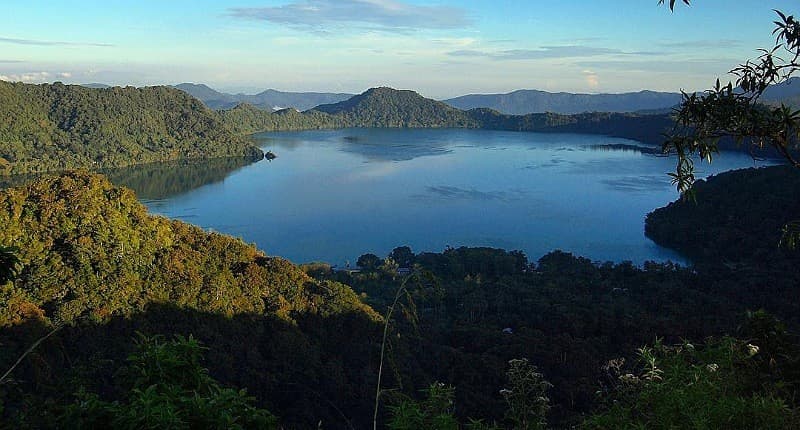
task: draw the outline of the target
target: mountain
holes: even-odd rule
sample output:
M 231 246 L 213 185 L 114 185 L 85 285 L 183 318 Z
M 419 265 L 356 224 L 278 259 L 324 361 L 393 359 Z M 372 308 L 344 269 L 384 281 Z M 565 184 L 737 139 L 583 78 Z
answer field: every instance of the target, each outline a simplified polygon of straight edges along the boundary
M 517 115 L 531 113 L 551 112 L 565 114 L 600 111 L 605 112 L 631 112 L 654 109 L 669 108 L 679 103 L 681 99 L 681 93 L 672 93 L 648 91 L 642 91 L 633 93 L 611 94 L 577 94 L 561 92 L 553 93 L 536 90 L 518 90 L 513 92 L 504 94 L 472 94 L 445 100 L 447 104 L 461 109 L 484 108 L 490 108 L 506 114 L 513 114 Z
M 277 110 L 291 107 L 303 111 L 318 105 L 338 102 L 350 98 L 354 94 L 338 93 L 298 92 L 285 92 L 269 89 L 253 95 L 221 93 L 203 84 L 183 83 L 173 86 L 176 88 L 186 92 L 198 99 L 212 109 L 230 109 L 242 103 L 246 103 L 267 110 Z
M 99 83 L 84 83 L 86 84 L 81 84 L 81 86 L 89 88 L 102 89 L 109 88 L 112 86 L 107 84 Z
M 370 89 L 363 93 L 342 102 L 317 106 L 312 111 L 322 112 L 341 118 L 351 126 L 362 127 L 468 127 L 477 128 L 481 125 L 463 111 L 452 107 L 444 103 L 423 97 L 414 91 L 406 90 L 397 90 L 385 87 Z
M 633 139 L 652 144 L 661 144 L 662 134 L 672 123 L 668 114 L 644 115 L 629 113 L 607 113 L 599 112 L 570 115 L 543 113 L 523 115 L 507 115 L 491 109 L 475 109 L 464 111 L 450 106 L 442 102 L 426 98 L 413 91 L 382 87 L 368 90 L 345 101 L 332 104 L 321 105 L 303 112 L 292 109 L 270 112 L 245 104 L 217 112 L 226 127 L 239 134 L 267 131 L 357 127 L 461 128 L 562 133 L 579 133 L 600 134 Z
M 217 114 L 184 92 L 169 87 L 121 88 L 94 89 L 76 85 L 52 84 L 35 85 L 0 81 L 0 175 L 43 172 L 83 167 L 98 168 L 118 167 L 149 162 L 183 159 L 204 159 L 237 156 L 261 157 L 262 153 L 249 138 L 232 133 L 221 121 Z

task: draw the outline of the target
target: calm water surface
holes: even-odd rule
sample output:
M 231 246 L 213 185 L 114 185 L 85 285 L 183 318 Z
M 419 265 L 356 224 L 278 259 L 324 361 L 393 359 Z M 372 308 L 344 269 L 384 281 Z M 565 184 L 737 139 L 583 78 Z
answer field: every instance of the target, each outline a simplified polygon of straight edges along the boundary
M 277 153 L 277 160 L 232 167 L 222 173 L 198 175 L 200 165 L 186 167 L 195 175 L 217 179 L 187 191 L 155 192 L 140 194 L 151 211 L 239 237 L 274 255 L 284 256 L 295 262 L 320 261 L 342 264 L 368 251 L 384 257 L 394 246 L 409 245 L 415 252 L 443 250 L 447 246 L 487 246 L 522 250 L 533 260 L 556 248 L 600 261 L 684 260 L 677 254 L 654 244 L 642 234 L 646 213 L 678 197 L 666 174 L 674 169 L 674 160 L 611 145 L 639 145 L 629 140 L 590 135 L 522 133 L 464 130 L 348 129 L 344 130 L 272 133 L 256 135 L 262 148 Z M 713 165 L 697 164 L 703 176 L 734 168 L 754 166 L 747 155 L 730 153 L 719 157 Z M 133 189 L 144 187 L 131 182 Z

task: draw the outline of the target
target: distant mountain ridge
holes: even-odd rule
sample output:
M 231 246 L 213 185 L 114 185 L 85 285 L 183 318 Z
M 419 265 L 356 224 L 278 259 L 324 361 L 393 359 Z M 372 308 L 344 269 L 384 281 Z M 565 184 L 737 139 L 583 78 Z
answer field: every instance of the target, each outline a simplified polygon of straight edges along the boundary
M 636 92 L 613 94 L 587 94 L 560 92 L 554 93 L 537 90 L 518 90 L 504 94 L 470 94 L 442 101 L 458 109 L 490 108 L 506 114 L 521 115 L 532 113 L 552 112 L 563 114 L 575 114 L 587 112 L 625 112 L 648 113 L 665 113 L 682 101 L 682 93 L 670 92 L 659 92 L 647 90 Z M 800 104 L 800 78 L 794 77 L 783 83 L 769 86 L 762 96 L 762 101 L 769 104 L 776 104 L 782 102 L 796 106 Z
M 646 90 L 636 92 L 591 94 L 585 93 L 552 92 L 528 89 L 520 89 L 508 93 L 498 94 L 469 94 L 441 101 L 452 107 L 463 110 L 479 108 L 489 108 L 504 114 L 519 115 L 550 112 L 561 114 L 575 114 L 589 112 L 612 112 L 649 114 L 654 113 L 666 113 L 681 102 L 681 92 L 661 92 Z M 264 110 L 277 110 L 287 108 L 295 108 L 301 111 L 309 110 L 320 105 L 328 105 L 346 101 L 356 95 L 348 93 L 308 92 L 287 92 L 270 89 L 252 95 L 223 93 L 204 84 L 182 83 L 174 86 L 200 100 L 211 109 L 220 110 L 233 108 L 240 104 L 245 103 Z M 793 78 L 781 84 L 770 86 L 765 92 L 762 99 L 765 103 L 772 104 L 783 102 L 796 106 L 800 105 L 800 78 Z M 91 87 L 108 87 L 101 84 L 84 84 Z
M 551 112 L 565 114 L 574 114 L 586 112 L 631 112 L 669 108 L 681 102 L 681 93 L 646 91 L 616 94 L 576 94 L 563 92 L 555 93 L 537 90 L 518 90 L 509 93 L 501 94 L 472 94 L 444 100 L 444 102 L 459 109 L 490 108 L 506 114 L 521 115 L 531 113 Z
M 303 111 L 319 105 L 339 102 L 350 98 L 354 94 L 340 93 L 298 92 L 285 92 L 272 89 L 268 89 L 257 94 L 252 95 L 223 93 L 213 89 L 204 84 L 184 83 L 173 86 L 187 93 L 200 100 L 211 109 L 229 109 L 243 103 L 250 104 L 264 110 L 274 110 L 288 108 L 294 108 Z
M 291 109 L 274 112 L 258 109 L 251 105 L 243 104 L 231 109 L 217 111 L 218 115 L 227 128 L 237 134 L 290 130 L 329 129 L 352 127 L 377 128 L 461 128 L 558 133 L 580 133 L 599 134 L 632 139 L 655 145 L 662 143 L 664 133 L 673 124 L 669 114 L 647 115 L 628 113 L 605 113 L 599 112 L 570 115 L 543 113 L 523 115 L 507 115 L 491 109 L 460 110 L 442 102 L 426 98 L 413 91 L 382 87 L 370 89 L 345 101 L 324 105 L 302 112 Z

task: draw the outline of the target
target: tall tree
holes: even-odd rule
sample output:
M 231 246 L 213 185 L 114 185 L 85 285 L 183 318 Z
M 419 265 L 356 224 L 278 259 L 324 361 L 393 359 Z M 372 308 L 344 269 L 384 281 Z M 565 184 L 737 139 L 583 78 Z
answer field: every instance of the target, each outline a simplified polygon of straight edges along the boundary
M 775 10 L 777 17 L 773 34 L 776 40 L 773 47 L 760 49 L 761 56 L 746 61 L 729 72 L 737 78 L 723 86 L 718 79 L 714 87 L 702 93 L 684 93 L 682 102 L 675 112 L 675 126 L 663 144 L 663 152 L 677 154 L 676 172 L 670 174 L 679 191 L 684 192 L 690 191 L 695 180 L 693 155 L 709 162 L 719 151 L 718 145 L 721 139 L 733 139 L 740 145 L 747 145 L 753 154 L 760 149 L 772 149 L 782 156 L 790 165 L 800 168 L 797 152 L 800 147 L 800 111 L 782 103 L 778 106 L 768 106 L 760 102 L 761 97 L 770 85 L 785 83 L 800 69 L 800 22 L 794 16 Z M 782 244 L 794 248 L 800 243 L 800 222 L 790 222 L 784 228 Z M 669 10 L 674 10 L 676 0 L 669 0 Z M 687 6 L 691 0 L 682 0 Z M 659 0 L 659 4 L 665 4 L 666 0 Z

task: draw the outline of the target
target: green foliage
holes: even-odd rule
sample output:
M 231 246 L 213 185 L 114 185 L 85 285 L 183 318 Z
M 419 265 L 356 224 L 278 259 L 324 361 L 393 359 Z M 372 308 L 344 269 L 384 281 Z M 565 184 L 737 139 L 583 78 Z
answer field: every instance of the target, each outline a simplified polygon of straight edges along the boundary
M 334 104 L 317 106 L 312 111 L 322 112 L 342 118 L 347 125 L 354 127 L 424 127 L 428 128 L 437 127 L 478 127 L 479 123 L 475 121 L 462 111 L 438 101 L 425 98 L 412 91 L 406 90 L 396 90 L 389 88 L 382 87 L 369 89 L 362 94 L 353 97 L 348 100 Z
M 115 187 L 102 175 L 79 171 L 40 179 L 28 185 L 0 191 L 0 242 L 19 248 L 18 256 L 23 265 L 15 282 L 0 286 L 0 368 L 8 369 L 34 341 L 62 322 L 69 324 L 30 353 L 10 375 L 14 383 L 0 386 L 0 420 L 23 420 L 35 428 L 47 427 L 51 407 L 69 401 L 62 397 L 80 385 L 112 402 L 127 402 L 127 389 L 114 376 L 114 363 L 124 359 L 133 330 L 167 334 L 193 332 L 208 345 L 209 367 L 227 385 L 246 387 L 283 416 L 292 427 L 305 428 L 324 419 L 326 424 L 347 422 L 341 409 L 358 418 L 365 418 L 367 406 L 352 399 L 365 398 L 374 387 L 374 338 L 378 337 L 380 317 L 346 286 L 329 280 L 315 280 L 286 260 L 267 256 L 253 246 L 224 235 L 210 233 L 184 223 L 150 215 L 129 189 Z M 155 396 L 160 403 L 165 393 L 141 388 L 143 401 Z
M 674 202 L 647 215 L 645 223 L 645 234 L 661 245 L 675 249 L 691 257 L 696 264 L 716 266 L 721 270 L 744 272 L 759 267 L 763 270 L 772 269 L 786 279 L 771 279 L 767 283 L 765 276 L 759 276 L 760 289 L 797 282 L 795 269 L 800 253 L 787 247 L 778 247 L 779 241 L 792 242 L 795 223 L 792 222 L 800 211 L 800 202 L 797 191 L 800 187 L 800 169 L 789 166 L 776 166 L 767 168 L 751 169 L 723 173 L 698 182 L 693 187 L 694 201 L 684 199 Z M 740 277 L 740 282 L 744 282 L 747 277 Z
M 373 270 L 380 265 L 382 260 L 375 254 L 368 253 L 360 256 L 357 261 L 357 266 L 365 270 Z
M 245 312 L 274 314 L 291 321 L 295 314 L 309 311 L 323 314 L 352 306 L 370 312 L 351 292 L 341 289 L 326 302 L 315 303 L 315 291 L 332 291 L 307 277 L 300 269 L 284 260 L 267 257 L 253 247 L 233 238 L 203 231 L 187 224 L 149 215 L 130 190 L 114 187 L 104 176 L 82 172 L 72 172 L 61 176 L 44 178 L 25 187 L 6 190 L 0 193 L 0 241 L 20 248 L 19 257 L 24 266 L 15 284 L 2 287 L 5 300 L 0 303 L 0 325 L 16 324 L 28 316 L 39 315 L 54 320 L 69 322 L 82 315 L 98 320 L 143 310 L 149 303 L 169 301 L 178 305 L 228 315 Z
M 247 138 L 232 134 L 220 121 L 215 113 L 207 108 L 199 101 L 176 89 L 164 87 L 94 89 L 58 83 L 53 84 L 33 85 L 0 81 L 0 175 L 31 173 L 62 170 L 81 167 L 96 168 L 117 167 L 157 161 L 238 156 L 258 156 L 262 153 Z
M 126 400 L 110 402 L 102 400 L 98 395 L 79 390 L 74 403 L 66 407 L 57 420 L 60 427 L 94 429 L 110 428 L 137 429 L 277 429 L 277 420 L 269 412 L 253 405 L 254 399 L 246 394 L 246 390 L 237 390 L 223 387 L 208 375 L 208 371 L 200 364 L 204 348 L 192 337 L 176 336 L 175 340 L 165 341 L 159 337 L 141 337 L 137 340 L 137 351 L 128 357 L 129 366 L 126 370 L 131 381 Z
M 350 125 L 344 119 L 313 110 L 300 113 L 296 109 L 289 108 L 274 112 L 257 108 L 249 104 L 241 104 L 231 109 L 218 111 L 219 118 L 228 129 L 238 134 L 250 134 L 258 132 L 319 129 L 328 128 L 343 128 Z
M 529 363 L 527 359 L 514 359 L 509 361 L 509 369 L 507 373 L 509 386 L 500 391 L 508 406 L 506 417 L 512 424 L 512 428 L 516 430 L 542 429 L 546 428 L 546 416 L 550 407 L 547 392 L 553 385 L 544 380 L 543 374 L 538 372 L 537 368 Z
M 421 402 L 407 398 L 395 406 L 389 406 L 391 415 L 387 425 L 390 430 L 414 430 L 419 429 L 442 430 L 459 430 L 459 424 L 454 415 L 454 398 L 455 388 L 438 383 L 434 383 L 424 390 L 424 398 Z
M 607 402 L 608 409 L 587 419 L 584 428 L 609 429 L 778 429 L 795 428 L 800 423 L 786 404 L 774 391 L 776 384 L 752 384 L 758 377 L 758 346 L 727 337 L 717 340 L 710 340 L 704 345 L 683 344 L 669 347 L 657 342 L 653 347 L 639 348 L 640 366 L 634 372 L 620 375 L 618 390 Z
M 14 280 L 18 273 L 21 263 L 17 255 L 19 249 L 15 247 L 0 246 L 0 285 L 1 285 Z
M 676 125 L 662 146 L 665 153 L 675 153 L 678 159 L 673 181 L 681 192 L 689 191 L 695 179 L 693 155 L 709 162 L 718 151 L 718 142 L 724 138 L 732 139 L 749 150 L 770 148 L 795 167 L 800 167 L 800 162 L 794 157 L 800 141 L 800 112 L 785 105 L 771 107 L 761 104 L 759 100 L 770 85 L 787 81 L 800 69 L 800 21 L 777 10 L 778 19 L 775 23 L 775 44 L 771 49 L 760 49 L 762 54 L 757 59 L 749 60 L 730 71 L 736 77 L 736 83 L 721 85 L 718 79 L 713 88 L 703 93 L 683 94 L 683 101 L 675 113 Z M 675 2 L 670 0 L 670 10 Z

